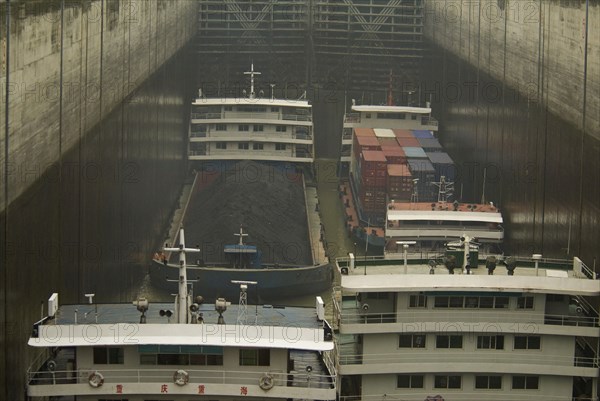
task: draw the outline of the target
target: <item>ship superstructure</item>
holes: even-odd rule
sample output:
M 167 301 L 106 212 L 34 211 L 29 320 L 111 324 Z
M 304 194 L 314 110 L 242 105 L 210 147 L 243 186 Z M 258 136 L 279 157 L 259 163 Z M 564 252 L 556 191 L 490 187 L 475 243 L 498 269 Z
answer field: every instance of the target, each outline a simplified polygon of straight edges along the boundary
M 188 287 L 185 255 L 197 252 L 195 248 L 186 248 L 182 231 L 180 235 L 180 246 L 165 250 L 180 253 L 179 291 L 173 303 L 150 303 L 145 299 L 139 299 L 130 304 L 97 304 L 93 302 L 93 294 L 88 294 L 91 303 L 78 305 L 58 305 L 58 294 L 53 294 L 48 303 L 48 315 L 34 325 L 29 345 L 42 351 L 27 372 L 27 393 L 30 398 L 69 400 L 188 400 L 198 396 L 214 400 L 253 399 L 289 399 L 334 400 L 336 391 L 335 367 L 328 355 L 333 348 L 331 330 L 324 317 L 323 302 L 318 298 L 316 308 L 305 308 L 247 305 L 247 291 L 256 282 L 234 281 L 240 288 L 239 303 L 220 298 L 210 305 L 203 304 L 202 297 L 194 297 Z
M 526 258 L 509 257 L 503 260 L 490 257 L 483 263 L 471 262 L 468 269 L 448 262 L 451 258 L 424 260 L 358 258 L 351 254 L 349 258 L 337 259 L 337 266 L 341 274 L 341 286 L 334 294 L 334 327 L 338 329 L 336 337 L 336 350 L 341 382 L 339 400 L 372 400 L 435 401 L 492 400 L 528 401 L 533 399 L 562 401 L 581 400 L 598 400 L 599 350 L 600 331 L 597 300 L 600 293 L 600 279 L 581 260 L 561 261 L 544 259 L 541 254 Z
M 299 99 L 275 99 L 272 87 L 270 96 L 265 96 L 263 91 L 255 92 L 255 76 L 260 75 L 252 65 L 250 71 L 244 73 L 250 76 L 250 87 L 248 91 L 244 90 L 240 97 L 224 97 L 208 98 L 204 96 L 202 90 L 192 104 L 191 120 L 189 136 L 189 161 L 244 160 L 304 163 L 314 163 L 312 108 L 308 101 Z

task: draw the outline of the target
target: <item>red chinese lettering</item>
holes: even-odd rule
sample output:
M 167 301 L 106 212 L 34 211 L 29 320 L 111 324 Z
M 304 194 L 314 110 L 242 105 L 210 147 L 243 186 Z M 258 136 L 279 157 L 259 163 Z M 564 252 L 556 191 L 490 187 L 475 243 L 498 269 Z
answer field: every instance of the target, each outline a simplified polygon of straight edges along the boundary
M 123 392 L 123 385 L 121 384 L 117 384 L 116 387 L 116 393 L 118 394 L 122 394 Z
M 245 396 L 246 395 L 248 394 L 248 388 L 246 386 L 242 386 L 240 389 L 240 394 Z
M 205 385 L 198 385 L 198 394 L 204 394 L 205 392 Z
M 167 384 L 163 384 L 162 386 L 161 384 L 161 393 L 168 393 L 168 386 Z

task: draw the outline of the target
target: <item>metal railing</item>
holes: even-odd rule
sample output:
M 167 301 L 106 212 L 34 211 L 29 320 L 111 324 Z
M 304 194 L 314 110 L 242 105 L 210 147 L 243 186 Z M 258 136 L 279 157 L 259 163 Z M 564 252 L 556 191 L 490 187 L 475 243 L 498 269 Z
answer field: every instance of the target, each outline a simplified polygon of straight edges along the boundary
M 438 225 L 434 224 L 427 225 L 423 224 L 408 224 L 404 222 L 401 223 L 396 221 L 388 221 L 387 225 L 387 229 L 394 230 L 410 230 L 433 231 L 447 231 L 458 230 L 479 231 L 483 232 L 488 231 L 494 233 L 502 232 L 504 231 L 502 226 L 492 227 L 477 225 L 445 224 Z
M 438 127 L 438 122 L 434 117 L 428 116 L 423 116 L 425 117 L 421 117 L 421 124 L 423 125 L 427 125 L 431 126 Z
M 219 113 L 212 113 L 196 112 L 192 112 L 191 114 L 191 118 L 194 119 L 221 119 L 223 114 Z
M 195 112 L 191 113 L 191 119 L 236 119 L 253 120 L 251 119 L 259 120 L 263 119 L 270 120 L 304 121 L 312 121 L 312 116 L 309 114 L 284 114 L 265 112 L 259 112 L 255 113 L 251 112 L 225 112 L 221 113 L 199 112 Z
M 484 350 L 479 353 L 475 351 L 471 352 L 467 352 L 463 351 L 455 352 L 444 350 L 440 350 L 435 353 L 426 352 L 410 354 L 405 352 L 394 355 L 389 353 L 385 354 L 348 354 L 339 356 L 339 363 L 342 365 L 403 363 L 402 364 L 440 363 L 440 361 L 447 363 L 506 363 L 513 364 L 521 356 L 523 360 L 522 364 L 531 365 L 573 366 L 580 367 L 599 368 L 599 358 L 589 357 L 579 357 L 555 355 L 536 355 L 529 353 L 514 354 L 513 352 L 507 353 L 503 353 L 499 351 L 491 353 Z
M 536 397 L 531 394 L 514 394 L 504 391 L 493 393 L 488 390 L 482 390 L 479 392 L 467 392 L 460 390 L 458 399 L 466 401 L 528 401 L 542 399 L 545 401 L 598 401 L 598 397 L 567 397 L 555 395 L 548 395 L 544 394 L 543 397 Z M 372 394 L 354 395 L 339 396 L 339 401 L 379 401 L 383 400 L 388 401 L 423 401 L 424 397 L 422 396 L 423 390 L 418 388 L 418 391 L 398 393 Z M 425 399 L 435 400 L 436 395 L 443 392 L 445 389 L 435 389 L 427 391 L 431 396 Z
M 90 374 L 97 371 L 104 377 L 104 383 L 117 383 L 121 384 L 130 383 L 168 383 L 173 381 L 173 375 L 177 370 L 182 369 L 188 373 L 190 382 L 225 384 L 258 385 L 260 379 L 266 372 L 273 377 L 275 385 L 314 388 L 330 389 L 335 387 L 335 375 L 328 375 L 314 374 L 305 372 L 299 373 L 289 373 L 278 371 L 269 372 L 267 367 L 262 371 L 256 372 L 224 370 L 209 370 L 187 369 L 178 365 L 168 369 L 164 368 L 158 369 L 115 369 L 102 367 L 98 368 L 85 368 L 74 370 L 67 370 L 51 372 L 47 371 L 29 371 L 27 377 L 27 382 L 31 385 L 44 385 L 77 384 L 88 383 Z
M 188 155 L 191 156 L 202 156 L 207 155 L 207 151 L 205 150 L 189 150 Z
M 395 323 L 434 322 L 447 322 L 449 318 L 458 328 L 461 322 L 470 323 L 475 322 L 479 324 L 475 327 L 468 326 L 473 330 L 481 331 L 486 328 L 495 327 L 500 323 L 511 323 L 523 325 L 523 330 L 534 329 L 534 325 L 544 324 L 551 325 L 583 327 L 600 327 L 598 317 L 566 315 L 540 314 L 510 312 L 502 308 L 439 308 L 435 310 L 415 308 L 415 311 L 411 311 L 391 313 L 365 313 L 358 308 L 344 311 L 338 309 L 341 324 L 372 324 Z M 493 317 L 489 316 L 491 311 L 494 311 Z
M 305 133 L 286 132 L 266 131 L 213 131 L 204 131 L 206 132 L 192 131 L 190 133 L 190 138 L 201 137 L 205 137 L 210 138 L 215 141 L 220 141 L 228 138 L 239 139 L 246 141 L 257 139 L 274 142 L 278 142 L 283 139 L 313 140 L 312 135 Z
M 349 113 L 344 116 L 344 123 L 356 123 L 360 122 L 360 114 L 358 113 Z

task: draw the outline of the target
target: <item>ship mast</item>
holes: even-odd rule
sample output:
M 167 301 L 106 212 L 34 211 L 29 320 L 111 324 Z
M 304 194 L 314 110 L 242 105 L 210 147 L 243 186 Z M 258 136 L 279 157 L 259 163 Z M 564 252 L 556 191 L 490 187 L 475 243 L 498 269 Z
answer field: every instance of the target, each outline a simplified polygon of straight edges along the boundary
M 251 85 L 250 88 L 249 99 L 254 99 L 255 97 L 254 84 L 254 76 L 257 75 L 261 75 L 261 73 L 259 72 L 255 72 L 254 69 L 253 62 L 251 65 L 251 70 L 243 73 L 245 74 L 243 75 L 250 75 L 250 81 Z
M 389 79 L 389 83 L 387 101 L 387 106 L 393 106 L 393 102 L 392 85 L 392 69 L 390 69 Z
M 448 197 L 452 196 L 454 188 L 454 183 L 452 182 L 446 181 L 445 176 L 441 176 L 440 182 L 431 182 L 438 187 L 438 202 L 447 203 Z
M 238 233 L 234 233 L 235 236 L 239 236 L 239 241 L 238 245 L 244 245 L 243 241 L 243 237 L 245 237 L 249 235 L 245 233 L 244 234 L 242 225 L 240 225 L 240 232 Z
M 187 276 L 186 253 L 196 253 L 200 252 L 200 249 L 194 248 L 186 248 L 185 245 L 184 229 L 181 227 L 179 235 L 180 242 L 179 247 L 174 248 L 165 247 L 163 251 L 174 252 L 179 252 L 179 289 L 177 297 L 177 323 L 189 323 L 191 319 L 189 315 L 188 306 Z

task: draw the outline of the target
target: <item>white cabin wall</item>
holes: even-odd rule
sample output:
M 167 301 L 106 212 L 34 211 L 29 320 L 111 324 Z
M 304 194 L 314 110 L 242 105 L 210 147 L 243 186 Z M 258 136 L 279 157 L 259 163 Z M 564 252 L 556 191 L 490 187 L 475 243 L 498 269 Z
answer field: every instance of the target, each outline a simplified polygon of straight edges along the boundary
M 502 389 L 485 390 L 481 389 L 475 389 L 475 373 L 462 374 L 462 389 L 442 389 L 434 388 L 434 374 L 424 374 L 424 388 L 418 389 L 397 388 L 397 374 L 367 375 L 362 376 L 362 397 L 386 394 L 390 396 L 394 394 L 403 394 L 402 401 L 421 401 L 429 395 L 433 396 L 439 394 L 443 396 L 445 401 L 461 401 L 464 394 L 481 394 L 480 400 L 504 400 L 508 396 L 512 400 L 544 399 L 544 395 L 551 395 L 552 399 L 571 400 L 572 392 L 572 377 L 540 376 L 539 390 L 512 390 L 512 375 L 506 374 L 502 375 Z
M 205 366 L 199 365 L 189 365 L 188 368 L 195 370 L 221 370 L 256 371 L 265 372 L 270 371 L 287 372 L 287 349 L 271 349 L 270 360 L 270 366 L 239 366 L 239 348 L 225 347 L 223 354 L 223 365 L 209 365 Z M 77 368 L 79 369 L 88 367 L 97 369 L 101 371 L 103 367 L 113 369 L 128 369 L 132 368 L 151 369 L 155 366 L 161 369 L 169 368 L 172 365 L 140 365 L 137 345 L 125 347 L 124 352 L 124 364 L 120 365 L 113 364 L 107 365 L 93 365 L 93 347 L 79 347 L 77 350 Z
M 387 298 L 383 299 L 375 298 L 380 295 L 374 295 L 377 294 L 384 294 L 382 293 L 360 293 L 361 299 L 360 305 L 368 304 L 369 308 L 365 312 L 366 314 L 381 313 L 388 313 L 395 312 L 395 303 L 396 293 L 387 293 Z M 361 264 L 357 261 L 357 265 Z M 357 268 L 359 269 L 362 267 L 358 266 Z
M 367 112 L 361 112 L 360 122 L 353 123 L 352 127 L 369 128 L 390 128 L 388 129 L 400 128 L 409 130 L 428 129 L 430 128 L 421 124 L 421 117 L 427 116 L 427 114 L 417 114 L 417 120 L 412 120 L 411 113 L 405 113 L 407 119 L 381 119 L 377 118 L 377 113 L 375 112 L 365 113 Z M 366 114 L 370 114 L 372 118 L 366 118 Z

